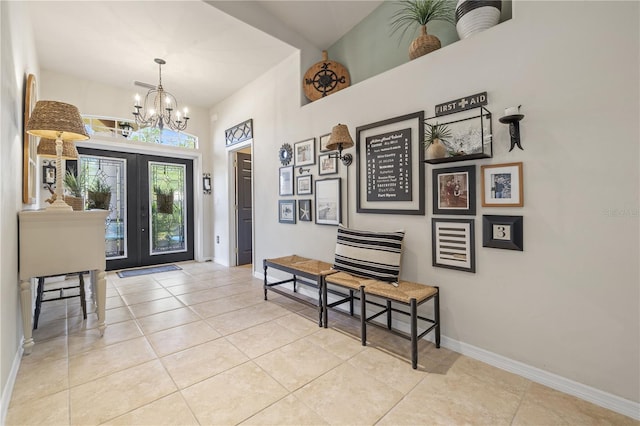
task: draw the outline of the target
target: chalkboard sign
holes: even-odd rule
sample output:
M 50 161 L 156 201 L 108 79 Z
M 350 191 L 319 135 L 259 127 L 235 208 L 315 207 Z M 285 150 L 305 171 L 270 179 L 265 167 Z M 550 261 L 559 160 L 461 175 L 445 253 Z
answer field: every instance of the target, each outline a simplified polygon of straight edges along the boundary
M 378 135 L 367 137 L 365 141 L 367 196 L 367 201 L 412 201 L 411 140 L 411 127 Z

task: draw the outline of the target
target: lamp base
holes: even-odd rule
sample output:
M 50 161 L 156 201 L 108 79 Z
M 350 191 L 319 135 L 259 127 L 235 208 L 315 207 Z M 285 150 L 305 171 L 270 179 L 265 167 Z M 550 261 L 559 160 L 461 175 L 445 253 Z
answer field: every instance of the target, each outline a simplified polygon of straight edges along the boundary
M 53 203 L 48 206 L 47 205 L 46 211 L 73 211 L 72 207 L 64 202 L 62 199 L 56 199 Z

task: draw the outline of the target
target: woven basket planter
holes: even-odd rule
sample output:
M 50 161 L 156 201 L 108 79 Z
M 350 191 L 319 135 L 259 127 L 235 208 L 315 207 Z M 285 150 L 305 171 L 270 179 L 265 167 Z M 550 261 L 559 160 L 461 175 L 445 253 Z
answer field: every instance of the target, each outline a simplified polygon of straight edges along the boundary
M 84 198 L 82 197 L 68 196 L 64 196 L 64 201 L 70 206 L 71 206 L 74 211 L 83 211 L 84 209 Z
M 110 199 L 111 197 L 111 193 L 97 192 L 88 191 L 88 207 L 91 209 L 96 209 L 109 210 Z
M 440 48 L 441 44 L 440 40 L 434 35 L 427 34 L 427 30 L 426 25 L 421 25 L 421 35 L 416 38 L 411 44 L 409 50 L 409 56 L 411 60 L 418 58 Z
M 157 200 L 157 209 L 158 213 L 171 214 L 173 213 L 173 203 L 174 205 L 173 198 L 174 198 L 173 193 L 168 194 L 156 194 Z

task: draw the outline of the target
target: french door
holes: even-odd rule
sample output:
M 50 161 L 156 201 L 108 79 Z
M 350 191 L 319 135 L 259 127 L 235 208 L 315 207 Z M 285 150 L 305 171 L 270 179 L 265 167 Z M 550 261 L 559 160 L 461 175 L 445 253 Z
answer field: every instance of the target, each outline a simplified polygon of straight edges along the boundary
M 80 156 L 77 164 L 69 164 L 84 180 L 87 208 L 104 208 L 110 211 L 105 227 L 107 270 L 128 268 L 189 260 L 194 259 L 194 240 L 193 165 L 192 160 L 82 148 L 78 148 Z M 101 185 L 110 189 L 108 200 L 100 204 L 94 190 Z

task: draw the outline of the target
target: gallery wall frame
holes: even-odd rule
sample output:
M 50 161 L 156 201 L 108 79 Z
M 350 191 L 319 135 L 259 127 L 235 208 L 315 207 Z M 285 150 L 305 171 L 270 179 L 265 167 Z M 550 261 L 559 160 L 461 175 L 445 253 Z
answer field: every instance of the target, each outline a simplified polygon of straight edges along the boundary
M 331 133 L 328 133 L 323 135 L 319 136 L 319 152 L 329 152 L 330 150 L 326 148 L 330 140 Z
M 332 156 L 332 153 L 323 154 L 319 155 L 318 163 L 319 175 L 329 175 L 338 173 L 338 164 L 339 164 L 338 160 L 337 155 Z
M 483 215 L 483 247 L 487 247 L 512 250 L 523 251 L 523 216 Z
M 339 225 L 341 221 L 341 178 L 327 178 L 329 179 L 316 180 L 315 187 L 315 223 L 322 225 Z
M 424 151 L 423 147 L 424 133 L 424 111 L 416 112 L 357 127 L 356 132 L 356 175 L 357 213 L 421 215 L 425 215 L 424 164 Z
M 302 199 L 298 201 L 298 220 L 301 222 L 311 222 L 313 217 L 312 212 L 312 199 Z
M 521 207 L 524 205 L 523 182 L 523 162 L 510 163 L 486 165 L 481 165 L 482 193 L 482 207 Z
M 466 215 L 476 215 L 476 165 L 442 168 L 432 170 L 432 185 L 433 207 L 433 214 Z
M 294 195 L 294 167 L 292 166 L 279 167 L 279 195 L 281 196 Z
M 312 194 L 313 190 L 312 185 L 312 175 L 303 175 L 297 177 L 296 184 L 297 195 L 307 195 Z
M 315 164 L 315 137 L 294 143 L 294 165 L 299 166 L 310 165 Z
M 283 223 L 294 224 L 296 223 L 296 202 L 295 198 L 290 200 L 279 200 L 278 204 L 279 210 L 279 223 Z
M 474 273 L 476 268 L 475 259 L 475 242 L 474 219 L 432 218 L 432 263 L 434 267 L 439 267 Z

